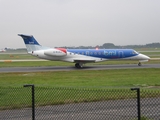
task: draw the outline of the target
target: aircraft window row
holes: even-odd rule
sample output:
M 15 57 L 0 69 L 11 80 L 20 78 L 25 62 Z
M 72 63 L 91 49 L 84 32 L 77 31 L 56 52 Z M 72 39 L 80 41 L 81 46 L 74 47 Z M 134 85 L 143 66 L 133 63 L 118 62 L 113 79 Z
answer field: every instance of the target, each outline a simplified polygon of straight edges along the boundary
M 77 55 L 75 54 L 88 55 L 104 55 L 104 52 L 75 52 L 72 54 Z M 70 52 L 70 54 L 71 54 L 71 53 Z

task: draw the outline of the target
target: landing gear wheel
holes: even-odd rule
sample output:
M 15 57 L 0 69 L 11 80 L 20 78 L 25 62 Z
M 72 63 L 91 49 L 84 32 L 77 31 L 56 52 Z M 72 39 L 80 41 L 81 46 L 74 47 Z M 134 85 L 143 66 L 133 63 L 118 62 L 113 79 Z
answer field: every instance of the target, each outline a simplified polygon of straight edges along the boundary
M 140 61 L 138 64 L 138 66 L 141 66 L 142 65 Z
M 76 63 L 75 66 L 77 68 L 82 68 L 83 67 L 80 63 Z
M 77 68 L 79 68 L 80 67 L 78 63 L 76 63 L 75 66 Z

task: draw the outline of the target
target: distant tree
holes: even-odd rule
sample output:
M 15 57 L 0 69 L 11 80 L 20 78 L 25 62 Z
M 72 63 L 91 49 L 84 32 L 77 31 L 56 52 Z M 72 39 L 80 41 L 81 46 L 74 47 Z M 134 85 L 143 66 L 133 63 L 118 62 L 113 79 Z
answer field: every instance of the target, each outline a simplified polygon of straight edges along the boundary
M 132 45 L 120 46 L 116 46 L 112 43 L 104 43 L 103 45 L 89 46 L 81 46 L 75 47 L 77 46 L 69 47 L 65 46 L 62 48 L 73 49 L 93 49 L 97 48 L 102 49 L 117 49 L 121 48 L 125 49 L 129 49 L 144 48 L 160 48 L 160 43 L 152 43 L 144 45 Z
M 102 46 L 102 47 L 107 49 L 110 48 L 115 48 L 116 46 L 112 43 L 104 43 Z
M 152 48 L 156 48 L 160 47 L 160 43 L 152 43 L 150 44 L 146 44 L 146 47 Z

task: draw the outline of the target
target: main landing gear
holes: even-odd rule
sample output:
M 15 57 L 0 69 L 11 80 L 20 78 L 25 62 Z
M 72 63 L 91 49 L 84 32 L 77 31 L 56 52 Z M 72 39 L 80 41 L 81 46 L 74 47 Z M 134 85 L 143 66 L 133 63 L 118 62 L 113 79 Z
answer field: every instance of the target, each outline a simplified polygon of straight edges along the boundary
M 141 61 L 140 63 L 139 61 L 138 66 L 142 66 Z
M 84 65 L 80 63 L 76 63 L 75 66 L 77 68 L 82 68 L 83 66 Z

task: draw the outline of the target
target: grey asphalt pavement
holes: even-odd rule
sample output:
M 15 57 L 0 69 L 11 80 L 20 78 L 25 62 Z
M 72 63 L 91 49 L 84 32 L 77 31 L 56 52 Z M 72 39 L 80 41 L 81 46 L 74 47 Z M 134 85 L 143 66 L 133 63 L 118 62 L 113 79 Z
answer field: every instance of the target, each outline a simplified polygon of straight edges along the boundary
M 128 99 L 126 100 L 114 100 L 98 102 L 80 103 L 75 104 L 57 105 L 52 106 L 36 107 L 35 111 L 36 119 L 37 120 L 128 120 L 137 119 L 137 103 L 136 99 Z M 160 110 L 159 112 L 160 104 L 160 98 L 144 98 L 146 99 L 141 99 L 141 114 L 146 117 L 150 119 L 156 120 L 160 120 Z M 30 120 L 32 119 L 31 108 L 24 108 L 26 109 L 14 110 L 8 110 L 0 111 L 0 120 L 18 120 L 22 119 L 23 120 Z
M 0 72 L 2 73 L 3 72 L 33 72 L 48 71 L 64 71 L 79 70 L 99 70 L 114 69 L 132 69 L 147 68 L 160 68 L 160 64 L 144 64 L 141 66 L 139 66 L 135 64 L 124 64 L 122 65 L 87 65 L 82 68 L 83 69 L 78 69 L 73 66 L 48 66 L 42 67 L 44 66 L 40 67 L 5 67 L 0 68 Z

